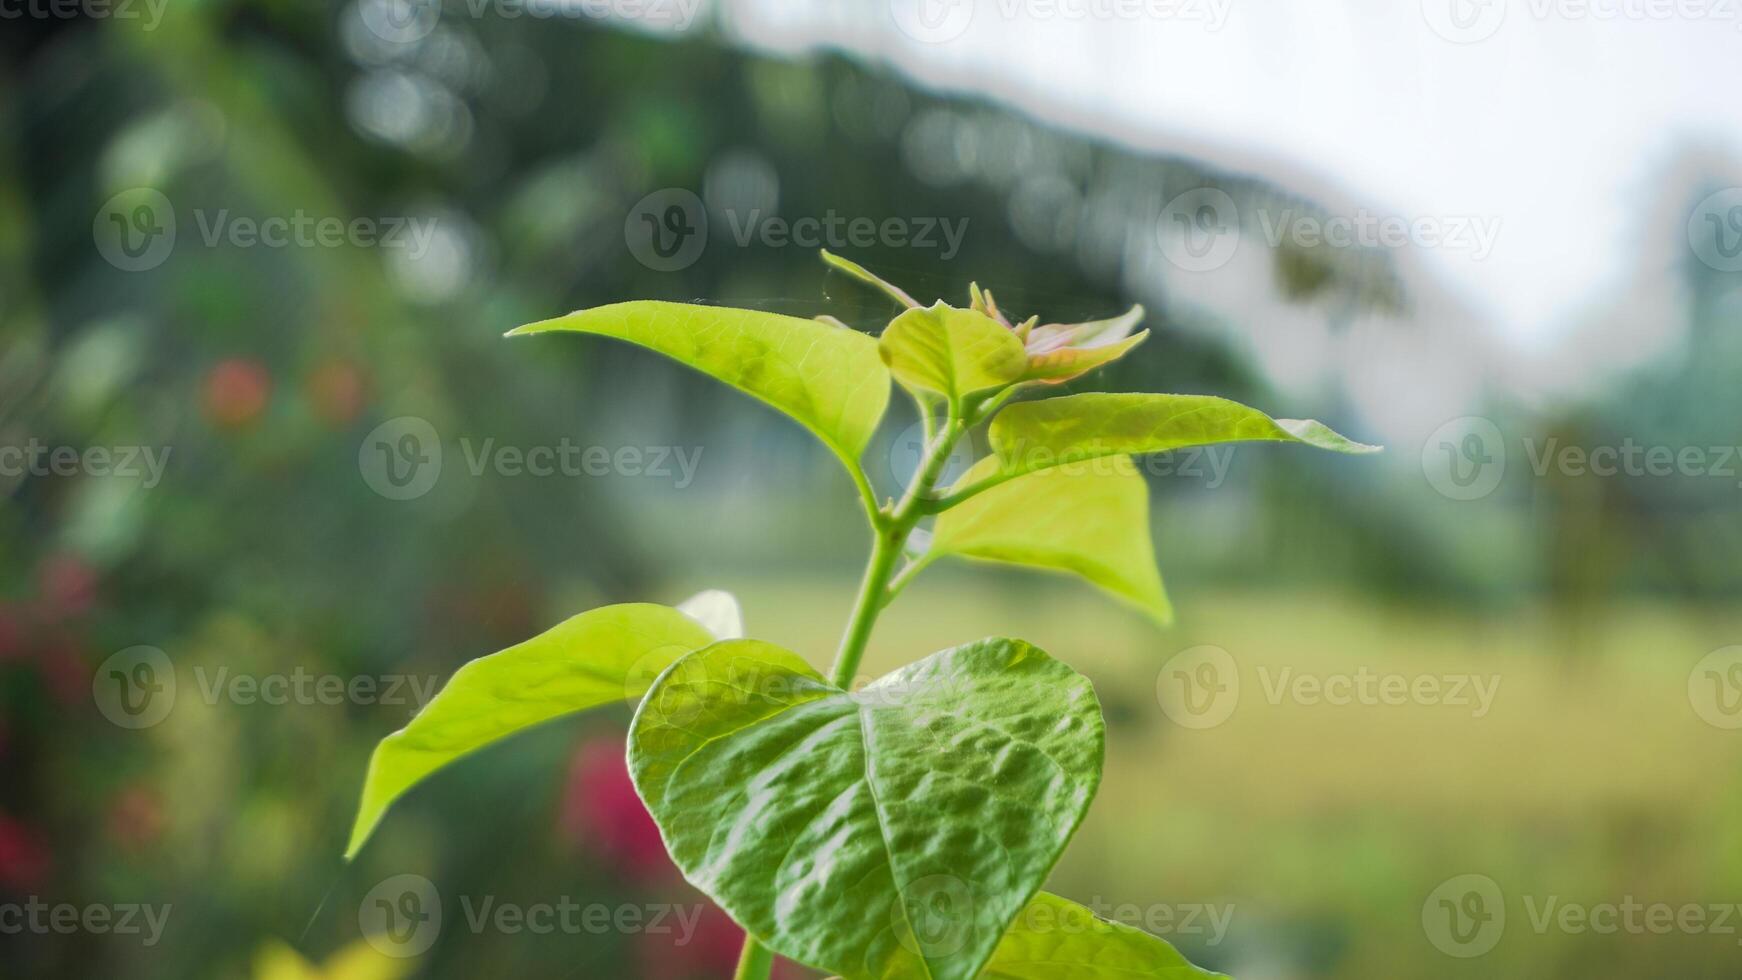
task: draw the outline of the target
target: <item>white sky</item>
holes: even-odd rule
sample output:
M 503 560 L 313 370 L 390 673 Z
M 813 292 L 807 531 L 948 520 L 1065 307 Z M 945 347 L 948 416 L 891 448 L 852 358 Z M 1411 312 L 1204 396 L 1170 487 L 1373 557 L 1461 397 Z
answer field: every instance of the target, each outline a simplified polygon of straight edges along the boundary
M 1742 0 L 961 0 L 736 0 L 721 12 L 727 28 L 746 42 L 780 50 L 826 45 L 889 61 L 925 84 L 988 94 L 1057 124 L 1250 172 L 1309 194 L 1326 187 L 1351 204 L 1410 219 L 1472 217 L 1501 223 L 1493 252 L 1480 260 L 1466 251 L 1428 249 L 1422 256 L 1510 342 L 1539 349 L 1558 336 L 1627 269 L 1656 189 L 1652 183 L 1678 152 L 1698 148 L 1742 159 Z

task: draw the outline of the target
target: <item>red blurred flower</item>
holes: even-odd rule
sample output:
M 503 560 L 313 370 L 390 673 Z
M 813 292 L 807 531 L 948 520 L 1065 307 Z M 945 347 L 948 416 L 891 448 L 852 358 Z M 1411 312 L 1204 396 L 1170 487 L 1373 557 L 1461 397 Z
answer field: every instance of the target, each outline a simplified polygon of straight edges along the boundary
M 17 607 L 10 604 L 0 604 L 0 662 L 23 656 L 25 646 L 23 625 L 20 612 Z
M 45 881 L 51 866 L 51 857 L 38 835 L 21 822 L 0 812 L 0 885 L 15 891 L 29 891 L 40 887 Z
M 95 599 L 98 579 L 96 570 L 78 556 L 69 554 L 58 554 L 43 561 L 38 570 L 38 588 L 48 615 L 55 619 L 84 614 L 89 611 Z
M 628 772 L 623 741 L 617 736 L 600 736 L 580 744 L 573 757 L 561 807 L 561 829 L 566 839 L 588 852 L 603 857 L 622 873 L 641 880 L 668 878 L 675 870 L 667 855 L 656 825 L 635 791 Z
M 337 358 L 332 358 L 319 363 L 304 381 L 304 393 L 317 417 L 335 427 L 346 425 L 355 419 L 363 407 L 365 386 L 362 373 L 353 362 Z
M 50 640 L 38 650 L 36 659 L 39 672 L 48 691 L 63 705 L 72 706 L 90 703 L 92 678 L 92 670 L 87 664 L 78 644 L 68 637 L 62 636 Z
M 161 802 L 154 790 L 142 784 L 122 789 L 113 802 L 108 813 L 108 827 L 110 835 L 125 848 L 136 850 L 155 842 L 162 832 L 164 823 Z
M 229 428 L 240 427 L 254 420 L 265 407 L 271 390 L 271 379 L 266 369 L 258 360 L 235 358 L 218 362 L 207 375 L 204 386 L 204 406 L 207 417 L 216 425 Z

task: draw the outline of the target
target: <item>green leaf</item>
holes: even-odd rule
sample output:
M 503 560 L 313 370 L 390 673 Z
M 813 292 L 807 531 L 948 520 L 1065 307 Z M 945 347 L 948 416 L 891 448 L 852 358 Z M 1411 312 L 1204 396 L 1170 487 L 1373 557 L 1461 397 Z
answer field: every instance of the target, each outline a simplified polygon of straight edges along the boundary
M 1191 446 L 1240 441 L 1294 442 L 1345 453 L 1379 452 L 1379 448 L 1349 440 L 1314 420 L 1275 420 L 1257 410 L 1223 398 L 1191 395 L 1087 393 L 1012 405 L 995 417 L 989 431 L 992 446 L 1007 472 L 1028 472 L 1068 462 L 1112 455 L 1161 452 Z
M 1063 383 L 1120 358 L 1147 338 L 1148 330 L 1132 335 L 1132 331 L 1146 313 L 1139 304 L 1119 317 L 1073 324 L 1048 324 L 1032 328 L 1025 342 L 1029 363 L 1022 380 L 1054 384 Z
M 1081 347 L 1067 347 L 1029 354 L 1027 368 L 1021 380 L 1053 384 L 1060 384 L 1119 359 L 1146 339 L 1150 332 L 1144 330 L 1134 335 L 1103 344 Z
M 827 264 L 862 282 L 880 290 L 906 307 L 916 308 L 921 305 L 903 290 L 872 273 L 859 264 L 834 254 L 824 249 L 820 253 Z
M 509 336 L 568 331 L 612 337 L 655 350 L 747 393 L 793 417 L 825 442 L 853 470 L 875 431 L 889 399 L 889 374 L 878 354 L 877 342 L 864 334 L 816 321 L 757 311 L 656 301 L 635 301 L 604 306 L 518 327 Z
M 1147 485 L 1128 457 L 1076 461 L 998 483 L 939 514 L 930 546 L 920 561 L 926 563 L 950 555 L 1074 573 L 1141 610 L 1159 625 L 1171 622 L 1172 614 L 1155 562 L 1149 527 L 1150 505 Z M 997 474 L 1000 460 L 987 456 L 958 481 L 957 490 Z
M 462 666 L 438 694 L 404 728 L 381 741 L 371 759 L 347 853 L 347 860 L 359 851 L 392 803 L 431 773 L 484 746 L 546 720 L 583 709 L 638 698 L 658 675 L 678 657 L 715 642 L 715 637 L 698 621 L 670 607 L 635 602 L 586 611 L 531 639 Z
M 879 345 L 882 358 L 897 380 L 910 388 L 934 392 L 954 402 L 973 393 L 1006 386 L 1020 379 L 1027 365 L 1027 355 L 1013 331 L 980 312 L 952 307 L 940 302 L 929 308 L 910 309 L 894 319 L 883 333 Z
M 990 980 L 1054 980 L 1063 976 L 1076 980 L 1210 980 L 1224 976 L 1195 967 L 1167 942 L 1140 929 L 1099 919 L 1088 909 L 1050 894 L 1040 893 L 1018 914 L 980 977 Z
M 852 978 L 971 979 L 992 954 L 1010 920 L 1033 896 L 1085 814 L 1100 780 L 1104 735 L 1098 703 L 1089 681 L 1028 643 L 991 639 L 936 653 L 850 694 L 833 686 L 796 656 L 770 644 L 747 640 L 721 642 L 677 661 L 648 693 L 631 728 L 630 770 L 680 870 L 752 934 L 780 955 Z M 969 911 L 942 936 L 931 930 L 940 903 Z

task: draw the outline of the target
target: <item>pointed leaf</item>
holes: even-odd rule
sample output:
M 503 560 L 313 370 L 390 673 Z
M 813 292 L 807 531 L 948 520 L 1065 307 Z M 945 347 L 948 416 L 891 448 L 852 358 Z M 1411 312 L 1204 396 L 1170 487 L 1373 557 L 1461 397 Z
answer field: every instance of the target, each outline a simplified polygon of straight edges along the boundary
M 1147 485 L 1128 458 L 1114 457 L 1061 465 L 1008 480 L 965 500 L 938 515 L 925 563 L 950 555 L 1074 573 L 1139 609 L 1160 625 L 1172 621 L 1171 608 L 1156 567 L 1149 527 L 1149 497 Z M 996 474 L 1000 462 L 992 456 L 977 463 L 956 485 L 959 489 Z
M 1211 980 L 1224 976 L 1195 967 L 1167 942 L 1140 929 L 1099 919 L 1089 909 L 1047 893 L 1038 894 L 1016 917 L 981 976 L 985 980 L 1054 980 L 1063 976 L 1076 980 Z
M 825 250 L 820 251 L 824 261 L 831 266 L 862 282 L 882 291 L 906 307 L 916 308 L 921 305 L 903 290 L 872 273 L 859 264 Z
M 346 858 L 356 855 L 392 802 L 436 770 L 497 740 L 547 720 L 579 710 L 639 697 L 656 676 L 678 657 L 714 642 L 708 630 L 689 616 L 662 605 L 637 603 L 608 606 L 582 613 L 529 640 L 464 665 L 408 725 L 380 742 L 371 759 Z
M 1128 337 L 1145 315 L 1142 305 L 1134 305 L 1129 311 L 1116 317 L 1070 324 L 1048 324 L 1032 329 L 1027 344 L 1031 354 L 1067 346 L 1100 346 L 1115 343 Z
M 1027 356 L 1013 332 L 982 313 L 951 307 L 940 302 L 932 307 L 908 310 L 893 320 L 880 339 L 880 353 L 896 379 L 911 388 L 933 392 L 955 401 L 969 394 L 1005 386 L 1019 379 L 1027 366 Z
M 934 654 L 851 694 L 834 687 L 796 656 L 764 642 L 725 641 L 678 661 L 650 690 L 631 729 L 630 763 L 636 786 L 659 825 L 671 854 L 686 876 L 771 949 L 792 959 L 851 978 L 971 979 L 992 954 L 1010 920 L 1033 896 L 1084 815 L 1100 780 L 1104 735 L 1098 703 L 1087 679 L 1020 640 L 991 639 Z M 967 910 L 963 920 L 941 937 L 929 929 L 940 903 Z
M 1084 347 L 1063 347 L 1039 353 L 1029 353 L 1027 367 L 1021 380 L 1057 384 L 1071 380 L 1099 367 L 1117 360 L 1144 341 L 1150 332 L 1144 331 L 1135 335 L 1104 344 Z
M 1112 455 L 1161 452 L 1184 447 L 1239 441 L 1294 442 L 1345 453 L 1377 452 L 1379 447 L 1354 442 L 1313 420 L 1276 420 L 1254 409 L 1223 398 L 1192 395 L 1087 393 L 1013 405 L 996 415 L 990 428 L 990 441 L 1006 472 L 1027 472 L 1074 461 Z
M 867 335 L 814 321 L 759 311 L 655 301 L 633 301 L 585 310 L 516 328 L 510 336 L 569 330 L 615 338 L 653 349 L 743 391 L 786 413 L 812 431 L 853 469 L 877 427 L 889 398 L 889 374 L 877 352 L 877 343 Z

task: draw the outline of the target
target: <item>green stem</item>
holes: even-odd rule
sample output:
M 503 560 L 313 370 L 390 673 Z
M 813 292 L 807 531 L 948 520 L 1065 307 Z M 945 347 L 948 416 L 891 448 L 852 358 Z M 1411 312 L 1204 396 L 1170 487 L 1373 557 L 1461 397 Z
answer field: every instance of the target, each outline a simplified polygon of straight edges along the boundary
M 772 970 L 773 954 L 769 950 L 747 934 L 744 943 L 739 963 L 734 975 L 734 980 L 767 980 Z
M 904 497 L 888 511 L 878 510 L 871 514 L 874 536 L 870 558 L 831 673 L 835 687 L 850 689 L 880 612 L 894 596 L 890 593 L 891 579 L 907 539 L 920 519 L 928 512 L 926 504 L 956 442 L 968 427 L 958 405 L 952 405 Z M 772 954 L 747 933 L 734 980 L 768 980 L 772 965 Z M 911 576 L 902 576 L 903 586 Z

